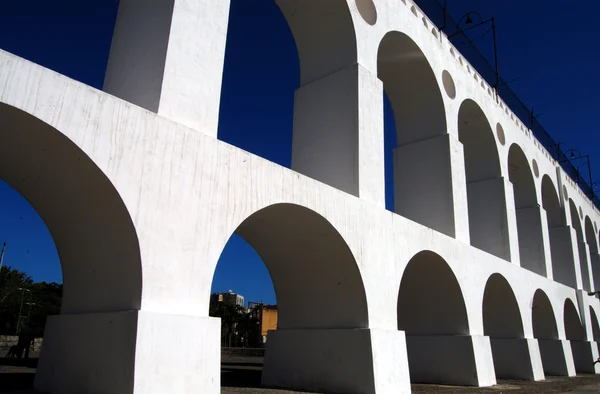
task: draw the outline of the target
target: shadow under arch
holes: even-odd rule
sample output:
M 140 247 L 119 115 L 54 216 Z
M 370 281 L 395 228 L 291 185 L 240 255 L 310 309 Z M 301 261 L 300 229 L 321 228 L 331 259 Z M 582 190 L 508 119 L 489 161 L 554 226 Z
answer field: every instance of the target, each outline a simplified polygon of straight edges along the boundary
M 478 380 L 473 374 L 475 363 L 473 345 L 471 341 L 468 319 L 463 294 L 457 279 L 447 262 L 439 255 L 431 251 L 421 251 L 410 260 L 403 273 L 398 296 L 398 329 L 405 331 L 411 382 L 476 385 Z M 439 349 L 446 349 L 442 353 Z
M 466 99 L 460 106 L 458 117 L 458 127 L 459 141 L 463 144 L 466 175 L 470 235 L 471 245 L 506 260 L 510 260 L 510 248 L 508 236 L 507 215 L 504 187 L 504 181 L 502 177 L 498 152 L 492 129 L 486 116 L 478 104 L 470 99 Z
M 379 45 L 377 69 L 378 76 L 382 83 L 394 117 L 397 146 L 393 150 L 394 211 L 400 215 L 450 236 L 455 236 L 455 231 L 450 154 L 452 141 L 447 133 L 447 124 L 444 103 L 440 87 L 430 63 L 416 43 L 407 35 L 398 31 L 391 31 L 385 35 Z M 386 126 L 386 133 L 391 129 Z
M 599 252 L 598 241 L 596 240 L 594 228 L 591 220 L 589 216 L 586 216 L 585 221 L 585 236 L 586 242 L 589 248 L 591 268 L 591 275 L 593 280 L 594 286 L 594 291 L 600 288 L 600 257 Z
M 532 304 L 532 320 L 534 337 L 538 340 L 539 348 L 543 367 L 545 374 L 562 376 L 569 375 L 569 370 L 567 366 L 567 356 L 564 351 L 563 342 L 559 340 L 557 323 L 555 314 L 549 298 L 543 290 L 539 289 L 534 293 Z
M 564 315 L 564 322 L 566 339 L 573 341 L 581 341 L 585 339 L 585 332 L 579 315 L 577 309 L 573 303 L 571 299 L 566 299 L 564 305 L 563 311 Z
M 591 323 L 593 338 L 593 340 L 597 342 L 600 341 L 600 324 L 597 316 L 593 308 L 591 306 L 589 307 Z
M 542 178 L 541 188 L 542 198 L 542 206 L 546 213 L 549 239 L 551 252 L 551 259 L 553 275 L 553 280 L 574 288 L 577 288 L 576 279 L 575 266 L 570 246 L 571 242 L 570 234 L 565 224 L 564 210 L 561 206 L 559 197 L 554 182 L 546 173 Z
M 364 334 L 368 326 L 368 313 L 366 295 L 359 267 L 348 245 L 341 235 L 327 219 L 309 208 L 289 203 L 278 203 L 261 209 L 247 217 L 233 232 L 244 239 L 259 255 L 267 268 L 272 280 L 278 304 L 277 329 L 268 333 L 262 382 L 265 386 L 309 390 L 326 389 L 336 391 L 351 391 L 350 387 L 372 381 L 373 371 L 364 368 L 342 383 L 336 377 L 340 362 L 339 358 L 349 341 L 358 346 L 371 348 L 369 336 Z M 364 361 L 349 357 L 342 362 L 345 367 L 358 371 L 358 363 L 364 367 Z M 292 375 L 288 371 L 298 371 Z
M 495 273 L 489 277 L 485 288 L 483 302 L 484 335 L 494 338 L 523 338 L 524 334 L 522 319 L 518 303 L 514 293 L 508 281 L 499 273 Z
M 34 388 L 44 392 L 56 392 L 68 390 L 64 387 L 88 387 L 90 369 L 101 376 L 112 368 L 101 365 L 107 353 L 121 355 L 116 365 L 134 366 L 137 312 L 141 308 L 143 279 L 140 247 L 136 230 L 127 208 L 113 184 L 89 156 L 64 134 L 31 114 L 0 102 L 0 133 L 4 142 L 0 147 L 0 177 L 30 203 L 46 225 L 54 241 L 62 270 L 63 288 L 60 315 L 47 317 L 43 345 L 35 373 Z
M 490 337 L 494 367 L 497 378 L 536 380 L 536 373 L 532 359 L 528 340 L 524 338 L 524 332 L 521 312 L 515 295 L 508 281 L 498 272 L 489 277 L 485 288 L 483 300 L 483 312 L 484 334 Z
M 509 179 L 513 186 L 518 234 L 520 261 L 522 267 L 540 275 L 547 276 L 542 229 L 541 212 L 538 203 L 534 179 L 529 162 L 521 147 L 514 143 L 510 146 L 508 157 Z
M 582 288 L 587 291 L 591 291 L 590 282 L 590 273 L 588 269 L 587 249 L 587 245 L 585 241 L 581 219 L 578 213 L 577 207 L 572 199 L 569 199 L 569 206 L 572 226 L 575 230 L 576 234 L 576 249 L 578 253 L 580 265 Z
M 73 314 L 118 311 L 139 310 L 141 306 L 142 282 L 142 272 L 140 250 L 136 231 L 128 211 L 118 192 L 107 177 L 85 153 L 67 137 L 54 128 L 30 114 L 0 102 L 0 131 L 6 143 L 0 145 L 0 177 L 24 197 L 38 213 L 46 225 L 54 241 L 61 265 L 64 286 L 61 313 Z
M 275 0 L 286 20 L 294 37 L 299 56 L 300 70 L 300 85 L 306 85 L 312 81 L 337 71 L 355 63 L 357 56 L 357 43 L 353 20 L 349 9 L 347 0 L 333 0 L 325 2 L 318 0 L 305 0 L 301 2 L 294 0 Z
M 566 338 L 570 343 L 575 368 L 577 372 L 586 373 L 595 373 L 594 368 L 594 358 L 592 351 L 591 343 L 586 341 L 585 329 L 576 307 L 571 299 L 567 298 L 565 301 L 563 309 L 563 314 Z
M 351 251 L 339 232 L 321 215 L 303 206 L 286 203 L 281 203 L 268 206 L 252 214 L 241 223 L 234 233 L 243 238 L 258 253 L 268 270 L 273 282 L 279 307 L 278 328 L 283 329 L 351 328 L 368 328 L 368 316 L 365 290 L 357 263 Z M 313 306 L 320 305 L 319 309 Z

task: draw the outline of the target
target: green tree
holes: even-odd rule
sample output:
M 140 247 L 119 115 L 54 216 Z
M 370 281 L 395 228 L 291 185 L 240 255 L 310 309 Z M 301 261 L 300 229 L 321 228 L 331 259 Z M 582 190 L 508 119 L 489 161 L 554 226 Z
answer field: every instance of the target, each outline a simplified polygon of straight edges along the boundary
M 219 302 L 209 310 L 209 315 L 215 317 L 221 318 L 221 342 L 222 346 L 232 347 L 238 345 L 239 329 L 238 329 L 240 321 L 242 320 L 245 314 L 245 309 L 238 305 L 226 304 L 222 302 Z
M 0 271 L 0 335 L 15 335 L 19 318 L 19 312 L 21 312 L 20 326 L 27 323 L 33 328 L 43 333 L 47 316 L 59 314 L 62 294 L 62 284 L 41 282 L 34 283 L 31 277 L 25 273 L 5 265 Z

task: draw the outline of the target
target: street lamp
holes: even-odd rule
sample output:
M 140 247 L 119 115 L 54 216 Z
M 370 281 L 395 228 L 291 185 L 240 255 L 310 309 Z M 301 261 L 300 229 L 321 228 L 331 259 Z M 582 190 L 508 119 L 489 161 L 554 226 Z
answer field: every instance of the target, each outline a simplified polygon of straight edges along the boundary
M 458 31 L 448 36 L 448 40 L 458 35 L 466 32 L 487 23 L 491 23 L 491 28 L 493 35 L 493 40 L 494 44 L 493 48 L 494 52 L 495 72 L 495 79 L 494 88 L 496 92 L 498 91 L 500 78 L 498 68 L 497 44 L 496 35 L 496 30 L 494 16 L 484 21 L 482 16 L 477 12 L 468 12 L 461 17 L 457 23 Z M 461 22 L 464 22 L 468 27 L 464 29 L 460 29 Z M 479 21 L 478 23 L 474 24 L 473 16 L 477 17 Z
M 29 302 L 25 304 L 29 306 L 28 307 L 27 322 L 31 321 L 30 320 L 30 317 L 32 306 L 36 306 L 37 304 L 33 302 Z

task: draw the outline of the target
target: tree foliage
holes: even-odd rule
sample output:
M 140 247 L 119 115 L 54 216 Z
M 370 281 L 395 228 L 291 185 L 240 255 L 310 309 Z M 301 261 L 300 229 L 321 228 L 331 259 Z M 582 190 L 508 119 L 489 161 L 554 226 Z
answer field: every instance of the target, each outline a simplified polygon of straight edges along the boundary
M 32 278 L 25 273 L 4 265 L 0 271 L 0 335 L 15 335 L 17 331 L 17 324 L 20 315 L 20 327 L 28 323 L 34 330 L 38 330 L 43 334 L 47 316 L 59 314 L 60 310 L 62 294 L 62 284 L 42 282 L 34 282 Z
M 243 306 L 228 304 L 223 302 L 219 302 L 209 308 L 209 316 L 221 318 L 221 345 L 227 347 L 262 347 L 262 342 L 261 329 L 258 311 L 258 307 L 248 311 Z

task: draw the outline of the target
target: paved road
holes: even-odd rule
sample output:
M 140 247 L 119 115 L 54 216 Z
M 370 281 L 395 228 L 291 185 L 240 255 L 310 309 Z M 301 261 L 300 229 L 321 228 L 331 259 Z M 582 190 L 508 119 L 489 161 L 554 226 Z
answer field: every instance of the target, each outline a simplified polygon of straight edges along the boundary
M 513 381 L 500 380 L 497 386 L 486 388 L 464 387 L 416 384 L 412 385 L 412 392 L 418 394 L 450 393 L 455 394 L 477 394 L 481 393 L 510 394 L 514 393 L 549 394 L 600 394 L 600 375 L 579 375 L 573 378 L 555 377 L 550 377 L 541 382 Z M 237 357 L 222 360 L 226 362 L 237 362 L 237 365 L 223 363 L 221 377 L 222 387 L 221 394 L 300 394 L 293 391 L 260 388 L 260 380 L 262 369 L 257 359 L 253 358 L 240 361 Z M 38 394 L 31 390 L 35 369 L 35 359 L 17 366 L 8 360 L 0 358 L 0 394 Z M 304 392 L 302 394 L 312 394 Z

